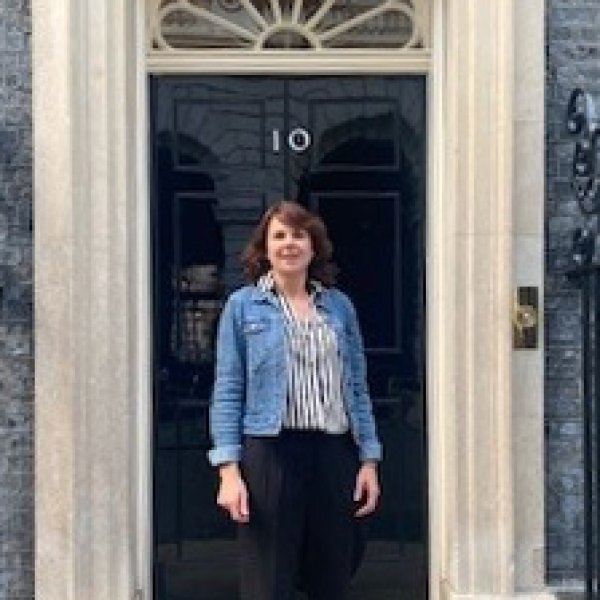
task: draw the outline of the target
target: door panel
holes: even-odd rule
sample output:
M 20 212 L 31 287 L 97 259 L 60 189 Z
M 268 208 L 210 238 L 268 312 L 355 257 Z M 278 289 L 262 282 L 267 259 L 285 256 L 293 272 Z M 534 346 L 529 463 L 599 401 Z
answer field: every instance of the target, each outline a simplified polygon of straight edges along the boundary
M 368 521 L 369 540 L 366 556 L 354 583 L 353 599 L 426 599 L 427 559 L 424 356 L 424 297 L 425 113 L 424 78 L 412 77 L 223 77 L 199 78 L 161 77 L 152 79 L 154 307 L 154 551 L 155 599 L 235 600 L 237 592 L 235 529 L 213 503 L 217 479 L 206 461 L 208 404 L 213 380 L 215 327 L 222 304 L 230 291 L 242 283 L 239 254 L 263 210 L 281 197 L 295 199 L 319 212 L 328 226 L 340 272 L 339 285 L 354 299 L 362 326 L 374 410 L 386 452 L 381 469 L 383 495 L 379 511 Z

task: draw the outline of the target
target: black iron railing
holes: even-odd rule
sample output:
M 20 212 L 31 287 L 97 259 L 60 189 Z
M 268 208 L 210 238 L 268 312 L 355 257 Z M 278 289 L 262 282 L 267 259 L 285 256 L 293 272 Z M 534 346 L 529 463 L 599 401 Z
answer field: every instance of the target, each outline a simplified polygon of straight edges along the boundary
M 580 88 L 575 88 L 570 97 L 567 113 L 567 130 L 576 138 L 572 167 L 572 186 L 584 221 L 583 225 L 574 229 L 572 241 L 572 265 L 566 274 L 580 288 L 582 308 L 581 318 L 583 362 L 582 367 L 584 494 L 584 538 L 585 556 L 584 560 L 586 600 L 596 600 L 600 598 L 600 358 L 600 258 L 596 248 L 600 248 L 600 163 L 598 155 L 598 141 L 600 134 L 600 125 L 593 98 Z

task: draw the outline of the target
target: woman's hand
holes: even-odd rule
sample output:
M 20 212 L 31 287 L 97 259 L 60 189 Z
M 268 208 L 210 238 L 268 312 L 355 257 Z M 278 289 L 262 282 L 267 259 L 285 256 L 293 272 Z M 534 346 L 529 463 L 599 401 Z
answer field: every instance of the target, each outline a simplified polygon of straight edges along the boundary
M 354 496 L 354 501 L 361 502 L 360 508 L 355 512 L 355 516 L 360 517 L 370 514 L 374 511 L 377 505 L 380 494 L 380 490 L 378 481 L 377 462 L 363 462 L 357 474 Z
M 219 467 L 220 483 L 217 498 L 217 505 L 229 512 L 231 519 L 239 523 L 247 523 L 249 520 L 249 510 L 248 493 L 246 485 L 242 477 L 237 463 L 229 463 Z

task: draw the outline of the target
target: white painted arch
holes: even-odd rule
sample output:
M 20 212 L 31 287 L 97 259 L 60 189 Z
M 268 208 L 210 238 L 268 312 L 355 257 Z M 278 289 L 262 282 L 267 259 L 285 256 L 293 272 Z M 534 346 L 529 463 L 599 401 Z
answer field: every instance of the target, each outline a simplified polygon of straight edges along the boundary
M 432 599 L 540 599 L 552 597 L 544 586 L 543 401 L 542 349 L 519 355 L 511 349 L 511 294 L 516 284 L 543 285 L 543 0 L 481 2 L 477 0 L 432 0 L 432 53 L 398 56 L 375 52 L 331 53 L 309 63 L 291 52 L 241 59 L 235 52 L 206 55 L 200 60 L 185 54 L 152 67 L 155 72 L 298 72 L 325 73 L 428 72 L 429 89 L 429 185 L 427 237 L 427 364 L 430 500 L 430 586 Z M 36 599 L 129 599 L 140 589 L 148 600 L 151 589 L 150 439 L 151 419 L 147 107 L 144 2 L 33 0 L 34 64 L 36 448 Z

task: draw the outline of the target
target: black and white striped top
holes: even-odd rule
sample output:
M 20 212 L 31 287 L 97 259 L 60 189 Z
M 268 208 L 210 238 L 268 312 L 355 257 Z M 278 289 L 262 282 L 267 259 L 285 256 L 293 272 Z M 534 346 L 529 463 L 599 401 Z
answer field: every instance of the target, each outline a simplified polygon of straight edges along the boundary
M 274 292 L 279 300 L 284 317 L 285 327 L 287 376 L 288 384 L 288 401 L 283 423 L 286 428 L 320 430 L 330 433 L 345 433 L 349 426 L 342 398 L 342 371 L 335 331 L 327 323 L 321 314 L 317 311 L 310 317 L 305 319 L 296 317 L 285 296 L 278 292 L 271 272 L 260 278 L 257 285 L 265 291 Z M 321 285 L 318 281 L 310 281 L 312 297 L 317 293 Z

